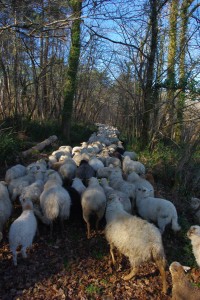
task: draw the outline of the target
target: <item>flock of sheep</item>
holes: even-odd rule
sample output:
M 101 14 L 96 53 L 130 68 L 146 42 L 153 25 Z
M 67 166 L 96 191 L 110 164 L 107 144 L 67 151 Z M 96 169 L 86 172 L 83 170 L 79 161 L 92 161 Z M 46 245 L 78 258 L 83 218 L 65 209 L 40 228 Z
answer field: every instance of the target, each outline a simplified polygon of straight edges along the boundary
M 106 221 L 105 230 L 105 237 L 109 244 L 113 264 L 115 264 L 114 248 L 129 259 L 131 270 L 123 279 L 127 281 L 136 275 L 140 265 L 145 262 L 154 261 L 160 272 L 162 280 L 163 292 L 167 293 L 166 268 L 167 263 L 162 239 L 162 235 L 167 225 L 171 225 L 171 229 L 175 232 L 180 230 L 176 208 L 172 202 L 155 196 L 152 175 L 146 173 L 145 166 L 137 160 L 136 152 L 125 151 L 123 144 L 118 138 L 119 132 L 115 127 L 98 124 L 98 132 L 92 134 L 88 141 L 82 143 L 79 147 L 62 146 L 48 157 L 48 161 L 40 160 L 25 166 L 18 164 L 7 170 L 5 176 L 5 181 L 0 182 L 0 241 L 3 237 L 3 229 L 13 210 L 13 202 L 19 199 L 22 207 L 22 213 L 11 225 L 9 229 L 9 243 L 13 258 L 14 265 L 17 266 L 17 249 L 20 245 L 22 257 L 27 258 L 26 247 L 31 247 L 37 228 L 37 218 L 45 224 L 50 226 L 50 231 L 52 235 L 54 221 L 58 218 L 64 227 L 64 220 L 68 219 L 72 211 L 81 213 L 87 227 L 87 237 L 91 238 L 91 217 L 94 217 L 97 231 L 100 222 L 104 216 Z M 187 281 L 183 268 L 179 262 L 173 262 L 170 266 L 173 284 L 172 294 L 174 299 L 185 299 L 186 295 L 190 295 L 189 299 L 200 299 L 200 292 Z M 200 226 L 194 225 L 189 228 L 187 235 L 191 241 L 195 258 L 200 268 Z

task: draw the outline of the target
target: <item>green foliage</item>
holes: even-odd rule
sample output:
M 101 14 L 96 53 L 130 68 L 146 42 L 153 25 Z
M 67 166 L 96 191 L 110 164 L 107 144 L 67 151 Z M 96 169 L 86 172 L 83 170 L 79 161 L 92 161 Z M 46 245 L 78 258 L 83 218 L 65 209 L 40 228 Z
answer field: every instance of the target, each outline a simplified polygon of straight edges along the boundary
M 15 134 L 11 131 L 7 131 L 3 132 L 0 132 L 0 164 L 5 163 L 5 162 L 9 164 L 15 162 L 16 157 L 20 151 L 21 147 L 21 142 L 17 139 Z
M 99 294 L 100 292 L 100 287 L 96 286 L 93 284 L 89 284 L 86 288 L 86 292 L 90 295 Z

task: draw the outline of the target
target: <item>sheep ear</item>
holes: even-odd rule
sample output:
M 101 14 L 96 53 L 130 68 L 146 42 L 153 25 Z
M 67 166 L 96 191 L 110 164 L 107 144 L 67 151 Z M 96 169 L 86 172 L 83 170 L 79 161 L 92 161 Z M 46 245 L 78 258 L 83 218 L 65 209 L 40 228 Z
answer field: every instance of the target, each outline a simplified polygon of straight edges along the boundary
M 183 266 L 184 271 L 187 272 L 191 269 L 191 267 L 185 266 Z

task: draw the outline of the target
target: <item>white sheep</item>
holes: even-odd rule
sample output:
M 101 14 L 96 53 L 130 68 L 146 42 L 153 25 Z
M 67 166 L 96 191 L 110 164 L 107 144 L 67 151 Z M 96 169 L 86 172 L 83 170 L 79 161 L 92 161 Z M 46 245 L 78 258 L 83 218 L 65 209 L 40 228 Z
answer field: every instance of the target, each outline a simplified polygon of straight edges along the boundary
M 96 177 L 99 178 L 108 178 L 113 170 L 113 166 L 108 166 L 110 167 L 103 167 L 98 169 L 96 173 Z
M 122 204 L 125 211 L 129 213 L 133 212 L 132 211 L 131 202 L 128 196 L 124 193 L 120 191 L 115 190 L 109 186 L 108 181 L 106 178 L 102 178 L 101 180 L 101 184 L 103 188 L 107 198 L 112 194 L 115 194 L 119 196 L 119 200 Z
M 189 268 L 187 267 L 182 266 L 180 263 L 175 261 L 171 263 L 169 268 L 172 278 L 172 300 L 182 300 L 186 299 L 191 300 L 199 300 L 200 298 L 200 289 L 192 284 L 187 277 L 185 273 Z
M 131 173 L 133 171 L 140 175 L 144 175 L 145 173 L 145 167 L 141 162 L 137 161 L 133 161 L 129 156 L 125 156 L 123 160 L 122 166 L 123 172 L 127 175 Z
M 21 245 L 21 252 L 23 257 L 26 258 L 27 256 L 26 251 L 27 247 L 31 247 L 32 245 L 33 239 L 36 233 L 37 227 L 37 223 L 33 210 L 33 205 L 31 201 L 29 200 L 25 200 L 25 202 L 22 202 L 22 206 L 23 210 L 22 214 L 11 224 L 9 231 L 9 241 L 10 249 L 12 252 L 14 265 L 17 266 L 17 247 Z
M 162 234 L 164 232 L 166 225 L 170 224 L 174 232 L 179 231 L 181 228 L 178 223 L 178 217 L 176 209 L 174 205 L 171 201 L 164 199 L 160 198 L 156 198 L 149 196 L 151 192 L 150 190 L 143 186 L 142 186 L 136 189 L 136 204 L 137 210 L 140 216 L 145 219 L 151 222 L 151 221 L 157 223 L 158 226 Z
M 5 182 L 0 182 L 0 232 L 2 236 L 2 234 L 3 228 L 5 224 L 11 215 L 12 211 L 12 204 L 9 195 L 8 190 Z
M 166 263 L 165 254 L 160 231 L 152 224 L 138 217 L 132 215 L 124 211 L 123 207 L 119 200 L 119 196 L 115 194 L 109 196 L 109 199 L 107 200 L 106 215 L 105 213 L 107 225 L 106 223 L 105 234 L 106 238 L 110 245 L 110 251 L 112 258 L 113 264 L 115 264 L 115 259 L 113 250 L 115 246 L 120 253 L 128 257 L 131 266 L 131 270 L 129 274 L 123 277 L 124 280 L 129 280 L 137 274 L 139 267 L 142 263 L 150 261 L 154 261 L 156 264 L 161 274 L 163 287 L 163 292 L 166 293 L 167 288 L 166 275 L 165 271 Z
M 26 167 L 20 164 L 18 164 L 10 168 L 6 171 L 5 177 L 5 181 L 8 183 L 12 180 L 26 175 Z
M 119 158 L 115 157 L 107 157 L 105 161 L 105 166 L 107 167 L 111 165 L 113 165 L 115 167 L 120 167 L 121 169 L 121 162 Z
M 90 238 L 90 230 L 91 232 L 90 219 L 91 215 L 95 215 L 96 217 L 96 228 L 98 231 L 99 221 L 103 218 L 104 214 L 106 205 L 106 197 L 103 189 L 99 184 L 98 179 L 92 176 L 89 180 L 89 184 L 85 191 L 82 194 L 81 198 L 81 202 L 83 213 L 83 218 L 87 225 L 87 238 Z
M 134 213 L 135 209 L 135 196 L 136 198 L 135 189 L 135 185 L 132 183 L 125 181 L 122 176 L 122 172 L 120 168 L 113 168 L 113 169 L 109 177 L 109 184 L 113 189 L 118 190 L 126 194 L 127 194 L 130 199 L 132 207 L 132 213 Z
M 44 176 L 44 180 L 45 184 L 49 179 L 55 180 L 60 183 L 61 186 L 63 183 L 63 181 L 60 174 L 56 171 L 52 169 L 48 169 L 45 173 Z
M 137 158 L 137 154 L 133 151 L 124 151 L 123 156 L 129 156 L 131 160 L 136 160 Z
M 198 266 L 200 267 L 200 226 L 196 225 L 192 225 L 194 226 L 191 226 L 187 233 L 187 236 L 191 241 L 193 253 L 194 255 Z
M 86 187 L 83 183 L 81 179 L 76 177 L 73 179 L 72 185 L 71 186 L 80 194 L 78 195 L 83 195 L 81 194 L 85 191 Z
M 40 196 L 40 204 L 45 220 L 48 220 L 50 225 L 51 234 L 52 234 L 53 226 L 53 221 L 57 218 L 59 218 L 62 226 L 63 226 L 63 221 L 68 219 L 70 215 L 71 198 L 70 198 L 69 194 L 60 184 L 60 182 L 55 179 L 50 179 L 45 183 L 43 192 Z
M 103 165 L 102 161 L 95 157 L 92 158 L 88 161 L 90 162 L 88 162 L 91 167 L 96 171 L 100 168 L 104 167 L 104 163 Z
M 132 183 L 134 184 L 136 188 L 147 187 L 145 188 L 149 189 L 150 193 L 149 195 L 153 197 L 154 197 L 154 188 L 152 184 L 147 180 L 141 177 L 135 172 L 134 171 L 129 174 L 128 173 L 127 180 L 127 181 Z
M 12 201 L 14 201 L 16 200 L 18 196 L 20 196 L 23 189 L 24 188 L 29 185 L 33 183 L 35 181 L 35 177 L 34 174 L 30 173 L 26 175 L 21 177 L 16 178 L 10 181 L 8 185 L 8 190 Z M 30 172 L 32 172 L 31 170 Z
M 44 187 L 44 182 L 41 180 L 36 180 L 35 182 L 28 186 L 24 187 L 21 193 L 20 197 L 20 201 L 24 200 L 25 199 L 29 199 L 34 203 L 39 203 L 39 199 Z
M 69 183 L 71 183 L 72 179 L 75 177 L 77 168 L 76 163 L 72 160 L 74 159 L 68 159 L 59 169 L 58 171 L 62 178 L 64 182 Z

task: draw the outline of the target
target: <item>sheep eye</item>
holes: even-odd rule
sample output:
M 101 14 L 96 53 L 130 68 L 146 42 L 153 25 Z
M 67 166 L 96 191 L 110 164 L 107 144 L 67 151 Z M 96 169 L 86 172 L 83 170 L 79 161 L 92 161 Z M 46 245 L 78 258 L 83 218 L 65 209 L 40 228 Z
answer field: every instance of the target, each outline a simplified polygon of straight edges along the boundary
M 139 191 L 142 191 L 140 190 L 142 189 L 138 188 Z

